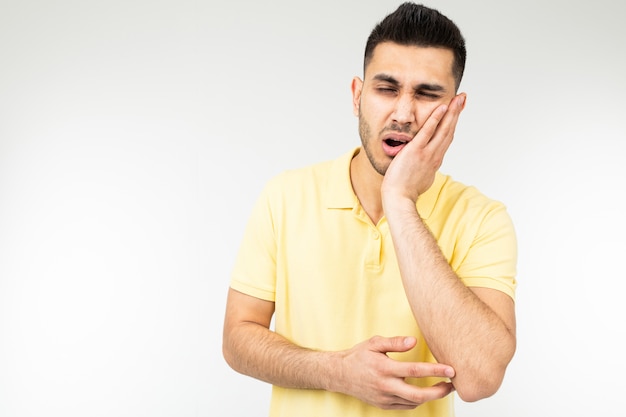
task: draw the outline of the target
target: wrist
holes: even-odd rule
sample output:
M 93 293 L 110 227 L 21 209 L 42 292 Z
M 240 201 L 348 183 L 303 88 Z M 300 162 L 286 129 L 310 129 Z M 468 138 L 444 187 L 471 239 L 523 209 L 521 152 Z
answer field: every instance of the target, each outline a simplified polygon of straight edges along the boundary
M 342 365 L 343 365 L 343 356 L 341 352 L 326 352 L 325 366 L 326 368 L 324 373 L 327 377 L 323 384 L 323 389 L 330 392 L 346 392 L 342 389 L 343 383 L 343 379 L 344 373 Z
M 417 210 L 416 201 L 409 197 L 400 195 L 396 195 L 394 196 L 390 196 L 383 198 L 383 208 L 385 215 L 389 221 L 390 219 L 394 219 L 398 217 L 411 216 L 417 215 Z

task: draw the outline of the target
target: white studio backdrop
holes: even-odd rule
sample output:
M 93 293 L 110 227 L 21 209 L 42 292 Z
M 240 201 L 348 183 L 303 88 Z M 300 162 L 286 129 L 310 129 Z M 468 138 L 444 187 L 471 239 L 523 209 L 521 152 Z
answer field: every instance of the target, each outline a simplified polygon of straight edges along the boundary
M 252 204 L 265 181 L 280 171 L 335 157 L 359 143 L 356 120 L 351 113 L 350 80 L 362 72 L 362 53 L 367 35 L 376 23 L 399 5 L 400 1 L 146 1 L 0 1 L 0 417 L 53 416 L 266 416 L 270 386 L 232 372 L 221 357 L 221 326 L 230 270 Z M 458 23 L 466 37 L 469 56 L 462 88 L 469 101 L 442 170 L 507 204 L 519 236 L 518 349 L 501 390 L 491 398 L 470 405 L 457 400 L 457 416 L 555 416 L 622 415 L 623 375 L 626 371 L 623 288 L 626 223 L 624 216 L 626 73 L 624 7 L 619 1 L 479 1 L 443 0 L 428 2 Z

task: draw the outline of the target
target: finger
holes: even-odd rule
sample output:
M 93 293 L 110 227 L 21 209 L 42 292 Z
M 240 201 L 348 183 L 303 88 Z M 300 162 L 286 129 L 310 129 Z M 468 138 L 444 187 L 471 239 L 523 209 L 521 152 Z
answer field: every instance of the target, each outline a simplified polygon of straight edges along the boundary
M 392 409 L 399 410 L 401 409 L 406 410 L 413 409 L 419 406 L 420 404 L 397 395 L 393 393 L 388 394 L 383 396 L 383 397 L 380 401 L 380 407 L 387 410 Z M 407 384 L 405 382 L 401 381 L 399 383 Z
M 368 397 L 367 402 L 379 408 L 388 410 L 391 409 L 397 409 L 395 410 L 403 409 L 407 410 L 415 408 L 421 404 L 396 395 L 397 391 L 403 389 L 402 384 L 407 385 L 409 384 L 400 379 L 395 381 L 394 385 L 389 386 L 389 391 L 385 392 L 381 392 L 376 395 Z
M 453 378 L 455 375 L 455 370 L 449 365 L 439 363 L 417 362 L 398 362 L 395 372 L 396 372 L 395 376 L 406 378 L 405 377 L 417 378 L 432 377 Z
M 438 125 L 436 130 L 430 141 L 424 148 L 431 156 L 432 168 L 439 169 L 443 162 L 444 157 L 453 140 L 456 127 L 459 116 L 464 107 L 465 99 L 465 94 L 461 94 L 453 98 L 443 119 Z
M 429 145 L 436 148 L 445 153 L 453 140 L 454 134 L 460 113 L 464 109 L 466 100 L 466 93 L 461 93 L 453 98 L 450 103 L 445 114 L 440 122 L 437 124 L 436 129 L 430 140 Z
M 404 400 L 409 402 L 403 404 L 408 404 L 413 403 L 419 405 L 429 401 L 440 399 L 450 394 L 454 389 L 452 383 L 448 382 L 442 382 L 431 386 L 425 387 L 420 387 L 405 383 L 398 389 L 397 396 L 404 399 Z
M 394 337 L 390 337 L 374 336 L 369 341 L 370 346 L 369 346 L 371 350 L 384 353 L 391 352 L 405 352 L 413 348 L 416 344 L 416 339 L 413 337 L 398 336 Z
M 430 142 L 434 135 L 436 131 L 439 124 L 445 116 L 448 110 L 448 105 L 442 104 L 435 109 L 428 118 L 423 125 L 419 130 L 412 142 L 418 143 L 424 146 Z
M 395 396 L 390 399 L 390 404 L 383 409 L 390 410 L 411 410 L 416 408 L 421 405 L 412 401 L 409 401 L 405 399 L 400 397 Z

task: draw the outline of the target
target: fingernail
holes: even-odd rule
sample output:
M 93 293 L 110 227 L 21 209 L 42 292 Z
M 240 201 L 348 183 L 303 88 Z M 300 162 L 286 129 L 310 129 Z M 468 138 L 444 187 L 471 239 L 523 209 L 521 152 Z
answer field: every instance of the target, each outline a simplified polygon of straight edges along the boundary
M 455 374 L 454 369 L 450 368 L 447 368 L 445 372 L 446 376 L 451 378 L 455 376 Z

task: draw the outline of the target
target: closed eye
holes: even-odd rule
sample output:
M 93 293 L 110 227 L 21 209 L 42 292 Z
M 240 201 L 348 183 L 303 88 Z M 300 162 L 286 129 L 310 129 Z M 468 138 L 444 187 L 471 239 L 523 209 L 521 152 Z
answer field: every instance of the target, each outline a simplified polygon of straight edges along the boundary
M 441 96 L 437 94 L 432 93 L 420 92 L 416 94 L 417 97 L 421 97 L 429 99 L 437 99 L 441 98 Z
M 440 99 L 444 95 L 446 91 L 444 87 L 438 84 L 431 84 L 423 83 L 418 85 L 414 88 L 415 96 L 418 97 L 428 99 Z

